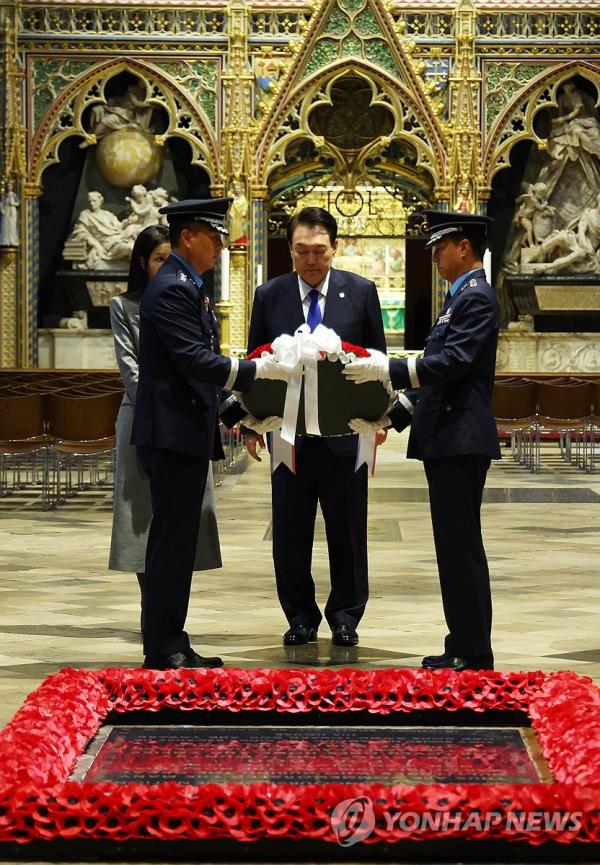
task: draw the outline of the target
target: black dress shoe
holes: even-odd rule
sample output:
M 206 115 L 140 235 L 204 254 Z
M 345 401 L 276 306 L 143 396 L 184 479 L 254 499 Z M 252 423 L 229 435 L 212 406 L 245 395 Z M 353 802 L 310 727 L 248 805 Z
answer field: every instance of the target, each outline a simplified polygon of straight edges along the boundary
M 303 645 L 317 640 L 317 629 L 302 625 L 294 625 L 283 635 L 283 644 L 286 646 L 290 646 Z
M 494 660 L 493 655 L 463 656 L 463 657 L 443 654 L 436 656 L 427 656 L 422 659 L 422 667 L 428 669 L 449 669 L 457 671 L 468 670 L 494 670 Z
M 148 669 L 162 670 L 173 669 L 184 669 L 215 668 L 223 665 L 223 660 L 218 657 L 204 657 L 196 653 L 193 649 L 189 648 L 186 652 L 179 652 L 163 656 L 146 656 L 144 661 L 143 668 Z
M 358 634 L 352 626 L 345 624 L 334 625 L 332 629 L 332 644 L 339 646 L 354 646 L 358 644 L 359 640 Z

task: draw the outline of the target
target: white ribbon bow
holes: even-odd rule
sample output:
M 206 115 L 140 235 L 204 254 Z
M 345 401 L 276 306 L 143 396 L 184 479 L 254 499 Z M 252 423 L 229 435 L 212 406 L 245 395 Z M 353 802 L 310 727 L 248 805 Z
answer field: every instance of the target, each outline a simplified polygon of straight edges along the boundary
M 354 355 L 343 352 L 341 339 L 335 331 L 319 323 L 312 333 L 308 324 L 303 324 L 297 328 L 293 335 L 283 334 L 272 342 L 273 357 L 290 371 L 284 407 L 282 429 L 272 434 L 271 467 L 272 473 L 282 462 L 295 474 L 295 451 L 294 447 L 303 376 L 304 380 L 305 421 L 307 434 L 321 435 L 318 419 L 318 364 L 324 353 L 330 361 L 340 360 L 344 363 L 354 360 Z M 360 435 L 355 470 L 366 462 L 372 476 L 375 466 L 376 439 L 374 434 Z
M 273 354 L 276 360 L 291 372 L 288 380 L 281 433 L 281 438 L 290 444 L 294 445 L 302 384 L 304 374 L 306 433 L 313 435 L 321 435 L 318 419 L 318 374 L 317 365 L 323 353 L 335 359 L 342 353 L 341 339 L 334 331 L 320 324 L 312 333 L 308 324 L 303 324 L 295 331 L 294 335 L 284 334 L 275 339 L 272 344 Z

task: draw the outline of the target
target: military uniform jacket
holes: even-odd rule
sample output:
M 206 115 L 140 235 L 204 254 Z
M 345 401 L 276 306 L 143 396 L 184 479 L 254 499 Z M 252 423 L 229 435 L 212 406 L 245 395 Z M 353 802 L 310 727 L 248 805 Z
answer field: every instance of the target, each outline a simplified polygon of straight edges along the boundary
M 186 269 L 177 258 L 171 256 L 163 265 L 144 291 L 140 308 L 139 378 L 136 400 L 132 439 L 135 445 L 169 449 L 199 458 L 218 459 L 223 457 L 217 423 L 217 406 L 220 391 L 230 376 L 232 360 L 219 354 L 214 314 L 210 311 L 207 300 Z M 255 363 L 240 359 L 238 372 L 232 386 L 241 391 L 248 390 L 255 376 Z
M 390 375 L 394 389 L 409 388 L 404 394 L 414 406 L 407 456 L 423 460 L 456 455 L 481 455 L 496 459 L 500 458 L 497 430 L 491 402 L 494 379 L 496 351 L 500 314 L 497 298 L 482 269 L 468 275 L 453 297 L 448 294 L 440 315 L 427 338 L 423 357 L 417 360 L 404 358 L 390 360 Z M 405 428 L 411 421 L 408 409 L 395 407 L 392 416 L 395 429 Z

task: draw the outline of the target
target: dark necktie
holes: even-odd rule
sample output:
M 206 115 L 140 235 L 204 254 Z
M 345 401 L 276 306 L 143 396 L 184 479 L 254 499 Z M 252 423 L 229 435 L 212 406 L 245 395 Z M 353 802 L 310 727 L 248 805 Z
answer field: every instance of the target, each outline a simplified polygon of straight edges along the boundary
M 320 293 L 317 289 L 312 289 L 307 296 L 310 298 L 310 304 L 307 317 L 307 323 L 313 332 L 317 326 L 322 323 L 322 317 L 318 301 L 319 301 Z

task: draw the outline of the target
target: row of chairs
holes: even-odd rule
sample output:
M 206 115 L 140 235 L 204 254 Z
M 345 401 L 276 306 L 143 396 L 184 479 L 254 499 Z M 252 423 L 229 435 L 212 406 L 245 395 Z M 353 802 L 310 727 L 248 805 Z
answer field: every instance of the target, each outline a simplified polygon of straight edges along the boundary
M 32 485 L 41 487 L 43 508 L 53 508 L 86 487 L 112 483 L 114 468 L 115 423 L 123 392 L 122 384 L 116 379 L 111 382 L 80 382 L 75 386 L 38 390 L 13 382 L 12 388 L 0 389 L 0 494 L 6 495 Z
M 564 462 L 588 472 L 596 472 L 600 429 L 600 380 L 583 380 L 572 377 L 541 380 L 534 380 L 524 377 L 514 377 L 494 382 L 493 405 L 500 439 L 510 441 L 513 458 L 523 467 L 533 472 L 541 471 L 541 445 L 545 442 L 557 442 Z
M 0 395 L 25 395 L 31 393 L 58 393 L 75 388 L 94 393 L 106 392 L 123 389 L 119 373 L 115 371 L 107 371 L 87 372 L 83 371 L 27 370 L 16 370 L 0 369 Z
M 33 487 L 41 490 L 42 508 L 50 509 L 62 504 L 80 491 L 92 487 L 111 487 L 114 475 L 115 423 L 124 389 L 118 374 L 69 372 L 62 375 L 5 374 L 0 369 L 0 496 Z M 235 469 L 243 450 L 243 440 L 238 429 L 221 428 L 225 459 L 214 464 L 215 482 L 221 483 L 225 473 Z

